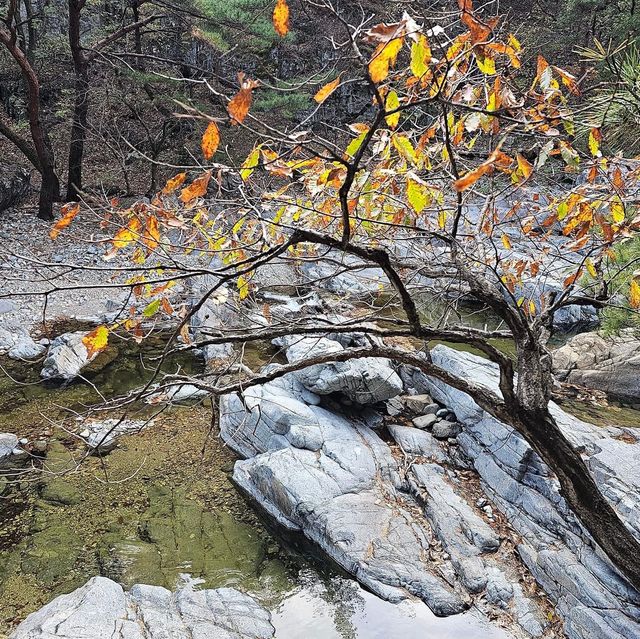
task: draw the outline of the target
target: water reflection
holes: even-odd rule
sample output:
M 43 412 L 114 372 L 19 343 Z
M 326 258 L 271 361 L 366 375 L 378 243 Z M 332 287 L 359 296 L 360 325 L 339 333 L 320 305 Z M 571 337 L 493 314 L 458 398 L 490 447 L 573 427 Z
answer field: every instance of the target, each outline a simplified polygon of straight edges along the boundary
M 298 590 L 286 598 L 273 612 L 272 622 L 276 629 L 276 639 L 415 639 L 511 639 L 512 635 L 488 622 L 475 613 L 470 612 L 452 617 L 438 618 L 423 603 L 406 601 L 398 605 L 387 602 L 364 590 L 355 581 L 334 577 L 330 583 L 319 579 L 312 572 L 300 575 L 302 585 Z

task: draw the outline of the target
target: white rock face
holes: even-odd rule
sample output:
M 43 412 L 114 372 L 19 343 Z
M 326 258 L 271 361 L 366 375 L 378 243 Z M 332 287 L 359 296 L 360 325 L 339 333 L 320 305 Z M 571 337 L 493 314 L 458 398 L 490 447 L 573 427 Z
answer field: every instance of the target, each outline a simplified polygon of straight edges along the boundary
M 96 357 L 97 353 L 90 357 L 82 340 L 87 333 L 81 331 L 77 332 L 66 333 L 55 338 L 51 344 L 41 372 L 41 377 L 45 379 L 57 379 L 70 380 L 78 376 L 83 368 Z
M 447 460 L 444 450 L 428 432 L 397 425 L 392 432 L 405 451 L 407 481 L 401 475 L 401 469 L 389 446 L 364 421 L 366 409 L 359 406 L 351 418 L 320 406 L 320 397 L 310 392 L 293 373 L 266 384 L 249 388 L 242 393 L 223 396 L 220 401 L 220 427 L 223 441 L 247 459 L 235 463 L 233 479 L 285 528 L 302 532 L 359 581 L 382 598 L 395 602 L 414 597 L 420 598 L 439 617 L 463 612 L 472 602 L 484 610 L 482 600 L 471 598 L 491 580 L 484 574 L 490 567 L 501 585 L 512 566 L 501 556 L 499 536 L 481 518 L 481 513 L 465 503 L 464 488 L 456 486 L 456 478 L 436 465 L 424 465 L 426 456 L 438 462 Z M 487 614 L 506 614 L 504 620 L 517 638 L 541 635 L 544 623 L 540 610 L 517 589 L 513 589 Z M 449 557 L 437 562 L 430 557 L 446 535 Z M 422 472 L 409 460 L 419 454 Z M 438 513 L 445 513 L 450 520 L 447 526 Z M 421 514 L 425 502 L 430 507 Z M 466 541 L 469 530 L 474 532 Z
M 321 395 L 339 392 L 358 404 L 369 404 L 387 400 L 400 394 L 403 388 L 400 378 L 391 367 L 389 360 L 371 357 L 333 363 L 313 365 L 295 373 L 298 380 L 311 392 Z M 341 352 L 345 349 L 338 341 L 320 337 L 300 338 L 290 345 L 286 353 L 288 361 L 292 363 L 324 355 Z
M 15 434 L 9 433 L 0 433 L 0 466 L 7 463 L 11 457 L 19 442 L 18 438 Z
M 159 586 L 135 585 L 128 594 L 115 581 L 97 576 L 71 593 L 59 597 L 26 618 L 11 635 L 9 639 L 169 639 L 271 639 L 274 635 L 274 629 L 270 622 L 270 614 L 249 596 L 230 588 L 196 591 L 187 586 L 174 593 Z
M 45 350 L 44 346 L 35 342 L 31 337 L 26 330 L 22 329 L 9 330 L 5 328 L 0 328 L 0 353 L 5 353 L 11 358 L 17 360 L 30 360 L 39 357 Z
M 561 378 L 571 383 L 602 391 L 625 401 L 635 403 L 640 402 L 640 336 L 632 330 L 626 330 L 615 336 L 605 337 L 595 332 L 578 334 L 566 344 L 552 353 L 554 368 Z

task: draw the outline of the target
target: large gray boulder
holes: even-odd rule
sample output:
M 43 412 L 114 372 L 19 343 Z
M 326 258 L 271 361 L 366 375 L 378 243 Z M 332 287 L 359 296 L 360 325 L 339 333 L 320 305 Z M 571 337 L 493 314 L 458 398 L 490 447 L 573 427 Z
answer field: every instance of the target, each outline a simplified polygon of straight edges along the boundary
M 619 335 L 606 337 L 596 332 L 585 333 L 574 336 L 568 343 L 553 352 L 553 363 L 556 374 L 563 380 L 570 383 L 602 391 L 615 398 L 632 403 L 640 403 L 640 337 L 634 329 L 622 330 Z
M 0 467 L 6 465 L 10 460 L 14 450 L 18 447 L 19 439 L 14 433 L 0 433 Z
M 426 455 L 444 462 L 444 452 L 428 433 L 398 426 L 392 432 L 407 448 L 401 464 L 392 450 L 363 419 L 341 415 L 320 405 L 321 397 L 309 391 L 293 373 L 275 381 L 220 398 L 220 427 L 223 440 L 246 459 L 235 463 L 233 480 L 284 528 L 301 532 L 370 590 L 393 602 L 418 596 L 438 616 L 460 613 L 472 604 L 486 610 L 482 600 L 473 596 L 490 581 L 481 575 L 491 568 L 499 581 L 509 570 L 498 555 L 499 535 L 480 519 L 481 514 L 463 498 L 464 486 L 455 486 L 455 477 L 445 476 L 438 466 L 425 466 L 421 472 L 411 472 L 409 482 L 403 477 L 413 458 L 424 460 Z M 507 613 L 506 624 L 526 622 L 518 610 L 527 611 L 526 627 L 536 629 L 530 617 L 537 608 L 515 589 L 498 608 Z M 446 528 L 436 513 L 456 513 L 456 520 Z M 458 553 L 443 554 L 442 545 L 459 549 Z M 487 614 L 503 614 L 490 606 Z M 469 543 L 462 539 L 475 530 Z M 416 437 L 408 437 L 407 430 L 415 431 Z
M 136 585 L 127 593 L 114 581 L 100 576 L 90 579 L 85 585 L 70 593 L 59 597 L 27 617 L 11 635 L 9 639 L 96 639 L 117 637 L 123 639 L 232 639 L 269 639 L 274 636 L 274 629 L 270 622 L 270 613 L 250 597 L 230 588 L 196 591 L 187 586 L 174 593 L 159 586 Z
M 8 355 L 11 359 L 20 360 L 30 360 L 38 358 L 44 352 L 46 347 L 40 344 L 36 343 L 25 329 L 21 328 L 0 328 L 0 353 Z
M 0 212 L 18 204 L 24 197 L 29 189 L 30 181 L 30 175 L 29 171 L 21 167 L 4 164 L 0 164 Z
M 564 620 L 566 635 L 572 639 L 640 639 L 640 594 L 626 582 L 602 553 L 561 496 L 558 482 L 538 456 L 513 428 L 495 419 L 476 405 L 468 395 L 415 371 L 405 373 L 405 379 L 421 392 L 428 392 L 436 399 L 454 410 L 464 429 L 457 440 L 481 478 L 483 488 L 522 538 L 518 548 L 520 555 L 538 582 L 556 605 L 556 610 Z M 552 414 L 569 440 L 583 451 L 584 459 L 603 492 L 640 540 L 640 442 L 633 429 L 599 428 L 569 415 L 552 403 Z M 479 357 L 439 345 L 430 352 L 433 362 L 448 371 L 498 392 L 498 372 L 493 364 Z
M 86 366 L 97 357 L 98 353 L 93 353 L 90 357 L 83 340 L 87 333 L 80 331 L 63 334 L 55 338 L 50 345 L 41 372 L 42 379 L 52 379 L 71 380 L 78 376 L 82 370 Z
M 332 363 L 313 365 L 295 373 L 296 378 L 309 390 L 319 395 L 327 395 L 333 393 L 340 393 L 358 404 L 371 404 L 387 400 L 400 394 L 403 389 L 402 381 L 391 367 L 388 359 L 370 357 Z M 343 352 L 344 348 L 338 341 L 322 337 L 308 337 L 295 340 L 286 351 L 287 360 L 292 363 L 313 359 L 315 357 Z

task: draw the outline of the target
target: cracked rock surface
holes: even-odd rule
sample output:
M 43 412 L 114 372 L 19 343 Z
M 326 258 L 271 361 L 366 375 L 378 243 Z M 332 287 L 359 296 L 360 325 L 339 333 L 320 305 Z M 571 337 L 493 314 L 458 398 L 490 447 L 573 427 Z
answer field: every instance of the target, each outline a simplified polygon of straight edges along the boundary
M 25 619 L 12 634 L 10 639 L 165 639 L 271 639 L 274 635 L 274 629 L 270 622 L 270 613 L 250 597 L 231 588 L 195 591 L 188 586 L 173 592 L 158 586 L 136 585 L 127 593 L 115 581 L 97 576 L 71 593 L 59 597 Z

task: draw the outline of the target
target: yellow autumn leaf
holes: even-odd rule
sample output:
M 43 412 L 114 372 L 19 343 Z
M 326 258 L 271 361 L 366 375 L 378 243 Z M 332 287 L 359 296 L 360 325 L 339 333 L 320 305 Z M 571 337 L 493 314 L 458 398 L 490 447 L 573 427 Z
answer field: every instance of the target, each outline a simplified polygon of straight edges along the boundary
M 530 176 L 533 171 L 533 166 L 518 152 L 516 158 L 519 172 L 521 175 L 523 180 L 525 180 Z
M 421 33 L 418 40 L 412 44 L 411 53 L 410 68 L 412 73 L 415 77 L 420 78 L 425 75 L 429 69 L 428 65 L 431 59 L 431 51 L 426 37 Z
M 275 31 L 282 37 L 286 36 L 289 31 L 289 8 L 286 0 L 277 0 L 272 16 L 272 20 Z
M 391 90 L 387 95 L 385 103 L 385 111 L 389 113 L 394 111 L 396 112 L 386 116 L 386 122 L 391 129 L 395 129 L 399 123 L 400 115 L 400 111 L 397 111 L 400 105 L 399 99 L 396 90 Z
M 419 215 L 430 203 L 430 199 L 426 185 L 423 184 L 414 179 L 407 179 L 407 199 L 412 209 Z
M 624 206 L 621 201 L 614 201 L 611 205 L 610 209 L 612 218 L 615 223 L 619 224 L 624 222 L 625 216 Z
M 243 276 L 239 276 L 237 282 L 237 286 L 240 300 L 245 299 L 249 294 L 249 283 Z
M 108 327 L 102 325 L 90 332 L 81 339 L 87 351 L 88 357 L 90 358 L 94 355 L 104 350 L 108 344 L 109 331 Z
M 631 281 L 630 290 L 629 302 L 631 307 L 635 309 L 640 308 L 640 285 L 636 279 Z
M 484 57 L 476 56 L 476 61 L 479 69 L 486 75 L 496 75 L 496 69 L 495 60 L 489 57 Z
M 338 87 L 340 83 L 341 77 L 340 75 L 332 81 L 326 84 L 318 90 L 316 94 L 314 95 L 314 99 L 318 104 L 322 104 Z
M 395 38 L 389 41 L 381 43 L 376 49 L 368 66 L 371 81 L 377 84 L 384 81 L 388 76 L 390 67 L 394 65 L 398 55 L 403 45 L 403 38 Z
M 408 161 L 413 164 L 417 164 L 417 154 L 410 140 L 405 135 L 395 134 L 392 137 L 392 144 L 396 149 L 400 156 L 404 157 Z
M 438 225 L 440 229 L 444 230 L 446 225 L 447 216 L 447 212 L 445 210 L 441 210 L 438 214 Z
M 592 128 L 590 131 L 588 141 L 589 150 L 594 157 L 600 157 L 602 154 L 600 150 L 600 143 L 602 135 L 599 128 Z
M 260 145 L 257 145 L 251 152 L 247 157 L 243 163 L 241 167 L 240 174 L 243 181 L 246 181 L 254 171 L 258 164 L 260 156 Z
M 133 217 L 129 222 L 126 227 L 123 227 L 118 230 L 114 236 L 112 241 L 114 248 L 119 249 L 124 248 L 136 240 L 140 238 L 140 232 L 142 225 L 140 220 L 136 217 Z
M 598 277 L 597 276 L 597 272 L 594 264 L 590 258 L 585 259 L 585 265 L 589 274 L 594 278 Z
M 364 141 L 368 130 L 368 128 L 355 138 L 351 140 L 345 151 L 345 155 L 349 158 L 353 158 L 356 154 Z
M 502 243 L 505 248 L 505 249 L 510 250 L 512 247 L 511 242 L 509 236 L 505 233 L 503 233 L 501 239 Z
M 206 129 L 201 142 L 201 146 L 204 158 L 208 161 L 212 159 L 219 146 L 220 140 L 220 136 L 218 128 L 215 122 L 211 121 Z

